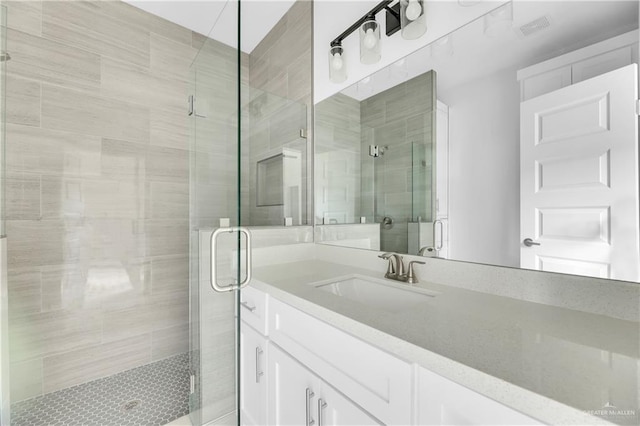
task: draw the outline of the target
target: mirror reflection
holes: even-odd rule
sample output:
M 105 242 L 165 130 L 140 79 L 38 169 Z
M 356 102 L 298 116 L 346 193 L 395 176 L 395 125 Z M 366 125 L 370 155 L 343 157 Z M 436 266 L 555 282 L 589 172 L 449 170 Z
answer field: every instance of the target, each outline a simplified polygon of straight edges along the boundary
M 526 1 L 507 4 L 315 105 L 315 190 L 316 242 L 505 266 L 640 282 L 638 192 L 638 121 L 636 111 L 638 87 L 638 3 L 625 1 L 550 2 Z

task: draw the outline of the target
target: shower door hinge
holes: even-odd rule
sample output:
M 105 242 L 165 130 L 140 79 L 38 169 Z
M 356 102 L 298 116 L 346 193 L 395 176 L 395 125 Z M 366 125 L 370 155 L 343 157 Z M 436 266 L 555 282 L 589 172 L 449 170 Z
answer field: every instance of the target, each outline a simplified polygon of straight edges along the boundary
M 190 394 L 194 394 L 195 392 L 195 376 L 192 372 L 190 375 Z
M 193 95 L 189 95 L 188 100 L 188 116 L 193 116 L 197 118 L 207 118 L 207 116 L 205 115 L 198 114 L 196 110 L 196 103 L 195 96 Z
M 376 158 L 380 156 L 381 153 L 380 150 L 379 146 L 375 145 L 370 145 L 369 148 L 369 156 Z
M 195 99 L 193 95 L 189 95 L 188 100 L 188 116 L 192 116 L 194 113 L 195 112 L 194 107 Z

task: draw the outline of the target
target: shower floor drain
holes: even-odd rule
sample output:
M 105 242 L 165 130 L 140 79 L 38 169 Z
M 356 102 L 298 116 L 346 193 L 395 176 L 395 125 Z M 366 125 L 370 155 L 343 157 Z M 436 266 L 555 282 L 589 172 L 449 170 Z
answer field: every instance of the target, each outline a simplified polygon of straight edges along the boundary
M 133 400 L 123 404 L 122 409 L 124 411 L 130 411 L 135 409 L 140 405 L 141 401 L 139 400 Z

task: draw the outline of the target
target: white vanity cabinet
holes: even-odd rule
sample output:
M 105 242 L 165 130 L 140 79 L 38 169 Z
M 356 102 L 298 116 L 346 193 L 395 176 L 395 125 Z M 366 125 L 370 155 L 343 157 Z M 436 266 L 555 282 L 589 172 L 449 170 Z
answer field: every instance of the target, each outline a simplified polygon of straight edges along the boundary
M 349 400 L 278 347 L 274 345 L 270 350 L 268 374 L 270 378 L 268 403 L 269 407 L 269 425 L 303 425 L 307 426 L 346 425 L 380 425 L 377 421 L 365 411 Z
M 388 353 L 307 314 L 275 299 L 270 299 L 268 313 L 270 339 L 301 363 L 377 419 L 386 424 L 411 424 L 413 370 L 412 365 L 393 356 Z
M 477 425 L 532 425 L 540 423 L 514 410 L 419 366 L 404 361 L 329 324 L 260 291 L 249 287 L 249 291 L 242 295 L 241 322 L 241 421 L 243 425 L 303 425 L 307 426 L 344 425 L 450 425 L 454 424 Z
M 432 372 L 422 368 L 418 368 L 417 377 L 417 418 L 416 424 L 423 425 L 540 425 L 541 423 L 527 416 Z
M 241 423 L 248 426 L 255 425 L 265 425 L 267 421 L 267 368 L 269 345 L 267 337 L 266 320 L 267 298 L 265 293 L 251 287 L 247 287 L 241 291 L 240 310 L 241 321 L 240 334 L 240 401 Z

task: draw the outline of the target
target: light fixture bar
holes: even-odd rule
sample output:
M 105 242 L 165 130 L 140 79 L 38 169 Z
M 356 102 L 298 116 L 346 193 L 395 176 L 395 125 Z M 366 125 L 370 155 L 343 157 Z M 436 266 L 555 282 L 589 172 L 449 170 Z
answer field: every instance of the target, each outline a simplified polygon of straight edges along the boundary
M 387 10 L 387 15 L 391 14 L 395 19 L 396 17 L 397 26 L 391 28 L 387 24 L 386 35 L 390 36 L 400 29 L 400 16 L 398 12 L 399 8 L 388 7 L 390 4 L 397 0 L 384 0 L 364 15 L 330 43 L 330 46 L 337 46 L 341 45 L 342 41 L 354 32 L 357 31 L 364 22 L 373 18 L 377 14 L 383 10 Z M 389 17 L 386 23 L 390 22 Z

